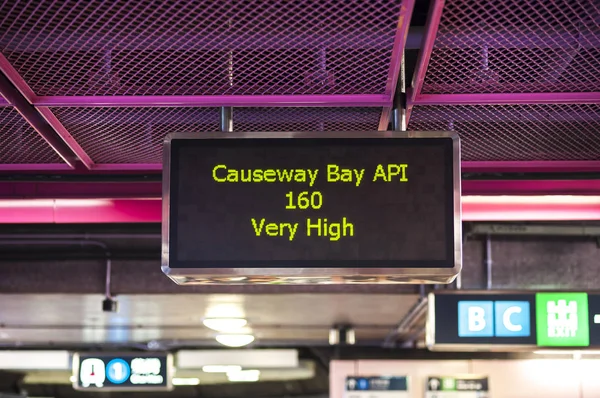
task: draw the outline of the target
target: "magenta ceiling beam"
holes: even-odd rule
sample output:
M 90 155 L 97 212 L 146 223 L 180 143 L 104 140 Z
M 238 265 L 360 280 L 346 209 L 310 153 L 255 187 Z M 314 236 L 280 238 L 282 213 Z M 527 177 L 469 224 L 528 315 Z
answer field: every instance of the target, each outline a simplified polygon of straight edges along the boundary
M 91 169 L 94 167 L 94 163 L 90 157 L 56 117 L 48 107 L 37 107 L 37 109 L 44 118 L 52 127 L 56 132 L 65 142 L 77 156 L 87 169 Z
M 0 94 L 13 105 L 18 112 L 61 158 L 73 169 L 78 169 L 80 164 L 79 158 L 43 117 L 39 112 L 27 99 L 5 74 L 0 73 Z
M 305 107 L 309 106 L 322 107 L 378 107 L 391 106 L 391 100 L 388 95 L 372 94 L 351 94 L 347 95 L 217 95 L 195 96 L 44 96 L 36 97 L 33 103 L 37 106 L 58 107 L 184 107 L 219 107 L 226 106 L 249 107 Z
M 411 100 L 413 105 L 499 105 L 524 104 L 593 104 L 600 103 L 600 92 L 581 92 L 579 93 L 494 93 L 472 94 L 419 94 Z
M 161 223 L 161 199 L 39 199 L 37 200 L 0 200 L 0 223 L 9 224 L 44 224 L 113 223 Z
M 21 76 L 18 72 L 10 63 L 6 57 L 0 52 L 0 70 L 10 81 L 19 91 L 28 102 L 31 103 L 35 97 L 35 93 Z
M 588 179 L 584 180 L 462 180 L 462 191 L 464 195 L 600 195 L 600 180 L 591 180 Z
M 543 172 L 551 173 L 572 172 L 600 172 L 600 161 L 462 161 L 461 166 L 462 172 L 493 173 L 504 173 Z
M 162 218 L 162 204 L 160 199 L 40 199 L 36 200 L 0 200 L 0 224 L 57 224 L 160 223 Z M 462 221 L 551 221 L 600 220 L 600 196 L 463 196 L 462 205 Z
M 408 89 L 407 96 L 406 125 L 408 126 L 414 99 L 421 91 L 433 49 L 445 3 L 445 0 L 433 0 L 430 7 L 428 16 L 425 27 L 425 31 L 422 44 L 419 53 L 416 66 L 411 85 Z
M 32 105 L 37 97 L 27 83 L 5 57 L 0 52 L 0 70 L 10 83 L 6 82 L 1 84 L 0 91 L 3 97 L 15 107 L 23 117 L 42 137 L 63 160 L 72 168 L 77 168 L 78 160 L 89 170 L 93 164 L 90 158 L 48 108 L 36 108 Z M 65 149 L 65 143 L 69 150 Z M 18 93 L 13 91 L 18 89 Z
M 104 197 L 115 198 L 161 198 L 162 194 L 162 183 L 159 181 L 145 182 L 100 182 L 83 181 L 71 182 L 45 181 L 41 182 L 33 181 L 0 181 L 0 199 L 95 199 Z
M 162 171 L 162 163 L 129 163 L 127 164 L 122 163 L 118 164 L 94 164 L 93 169 L 95 171 Z
M 162 195 L 162 185 L 160 181 L 149 181 L 109 182 L 73 181 L 63 182 L 50 180 L 41 182 L 35 181 L 0 181 L 0 200 L 5 199 L 96 199 L 101 198 L 124 199 L 160 199 Z M 600 196 L 600 179 L 565 180 L 462 180 L 462 193 L 466 196 L 480 195 L 487 196 L 496 196 L 500 195 L 509 196 L 544 195 L 573 195 Z M 89 202 L 80 202 L 84 204 Z
M 0 172 L 8 172 L 21 171 L 25 172 L 42 171 L 71 171 L 72 169 L 68 164 L 64 163 L 56 163 L 54 164 L 0 164 Z

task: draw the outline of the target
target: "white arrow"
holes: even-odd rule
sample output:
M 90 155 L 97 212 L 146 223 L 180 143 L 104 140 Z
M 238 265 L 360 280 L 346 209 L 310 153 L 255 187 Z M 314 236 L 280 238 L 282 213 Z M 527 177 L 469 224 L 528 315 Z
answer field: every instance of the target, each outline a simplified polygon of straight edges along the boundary
M 433 390 L 438 390 L 438 389 L 440 385 L 440 381 L 437 379 L 430 379 L 429 384 L 430 389 Z

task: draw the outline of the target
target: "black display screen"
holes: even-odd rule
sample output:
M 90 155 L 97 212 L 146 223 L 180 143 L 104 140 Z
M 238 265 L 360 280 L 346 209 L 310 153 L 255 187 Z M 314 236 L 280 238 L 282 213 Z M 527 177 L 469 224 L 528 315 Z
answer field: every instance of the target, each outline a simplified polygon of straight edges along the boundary
M 89 389 L 120 390 L 163 390 L 170 389 L 171 383 L 169 354 L 122 354 L 117 355 L 101 354 L 78 354 L 75 359 L 74 368 L 76 372 L 75 377 L 75 388 L 83 390 Z
M 454 173 L 455 152 L 452 138 L 312 138 L 174 139 L 170 140 L 169 201 L 169 267 L 176 268 L 361 267 L 451 268 L 455 266 Z

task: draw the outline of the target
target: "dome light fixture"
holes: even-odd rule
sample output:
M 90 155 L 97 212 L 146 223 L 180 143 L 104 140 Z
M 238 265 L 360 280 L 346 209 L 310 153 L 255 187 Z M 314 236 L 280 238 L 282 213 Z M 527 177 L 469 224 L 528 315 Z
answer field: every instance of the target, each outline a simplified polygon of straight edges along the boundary
M 216 336 L 216 341 L 225 346 L 230 347 L 242 347 L 252 343 L 255 339 L 253 335 L 245 334 L 224 334 Z
M 242 318 L 207 318 L 203 320 L 204 326 L 213 330 L 220 332 L 233 332 L 238 330 L 242 328 L 248 324 L 247 320 Z
M 197 378 L 173 378 L 171 383 L 175 386 L 195 386 L 200 384 L 200 380 Z

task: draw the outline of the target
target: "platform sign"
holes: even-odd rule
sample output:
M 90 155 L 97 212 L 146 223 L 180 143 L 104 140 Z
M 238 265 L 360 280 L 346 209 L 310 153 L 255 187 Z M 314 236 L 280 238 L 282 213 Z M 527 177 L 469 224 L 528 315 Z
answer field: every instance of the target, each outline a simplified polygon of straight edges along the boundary
M 581 292 L 558 292 L 520 293 L 478 292 L 473 291 L 465 293 L 430 294 L 429 299 L 429 312 L 427 326 L 427 343 L 430 348 L 440 350 L 480 349 L 485 350 L 531 350 L 539 347 L 574 348 L 600 347 L 600 295 Z
M 73 371 L 74 381 L 73 385 L 76 390 L 128 391 L 143 391 L 172 390 L 171 380 L 173 369 L 173 363 L 171 355 L 166 353 L 146 354 L 135 353 L 113 354 L 102 353 L 98 354 L 79 353 L 74 355 L 73 362 Z
M 162 270 L 178 283 L 290 283 L 391 283 L 395 282 L 446 283 L 454 279 L 461 267 L 460 176 L 458 137 L 450 133 L 267 133 L 170 135 L 165 142 Z
M 346 378 L 345 394 L 343 398 L 409 398 L 408 385 L 408 381 L 406 376 L 384 376 L 370 377 L 352 376 Z
M 489 381 L 488 376 L 468 375 L 462 376 L 430 376 L 427 380 L 425 398 L 489 398 Z

